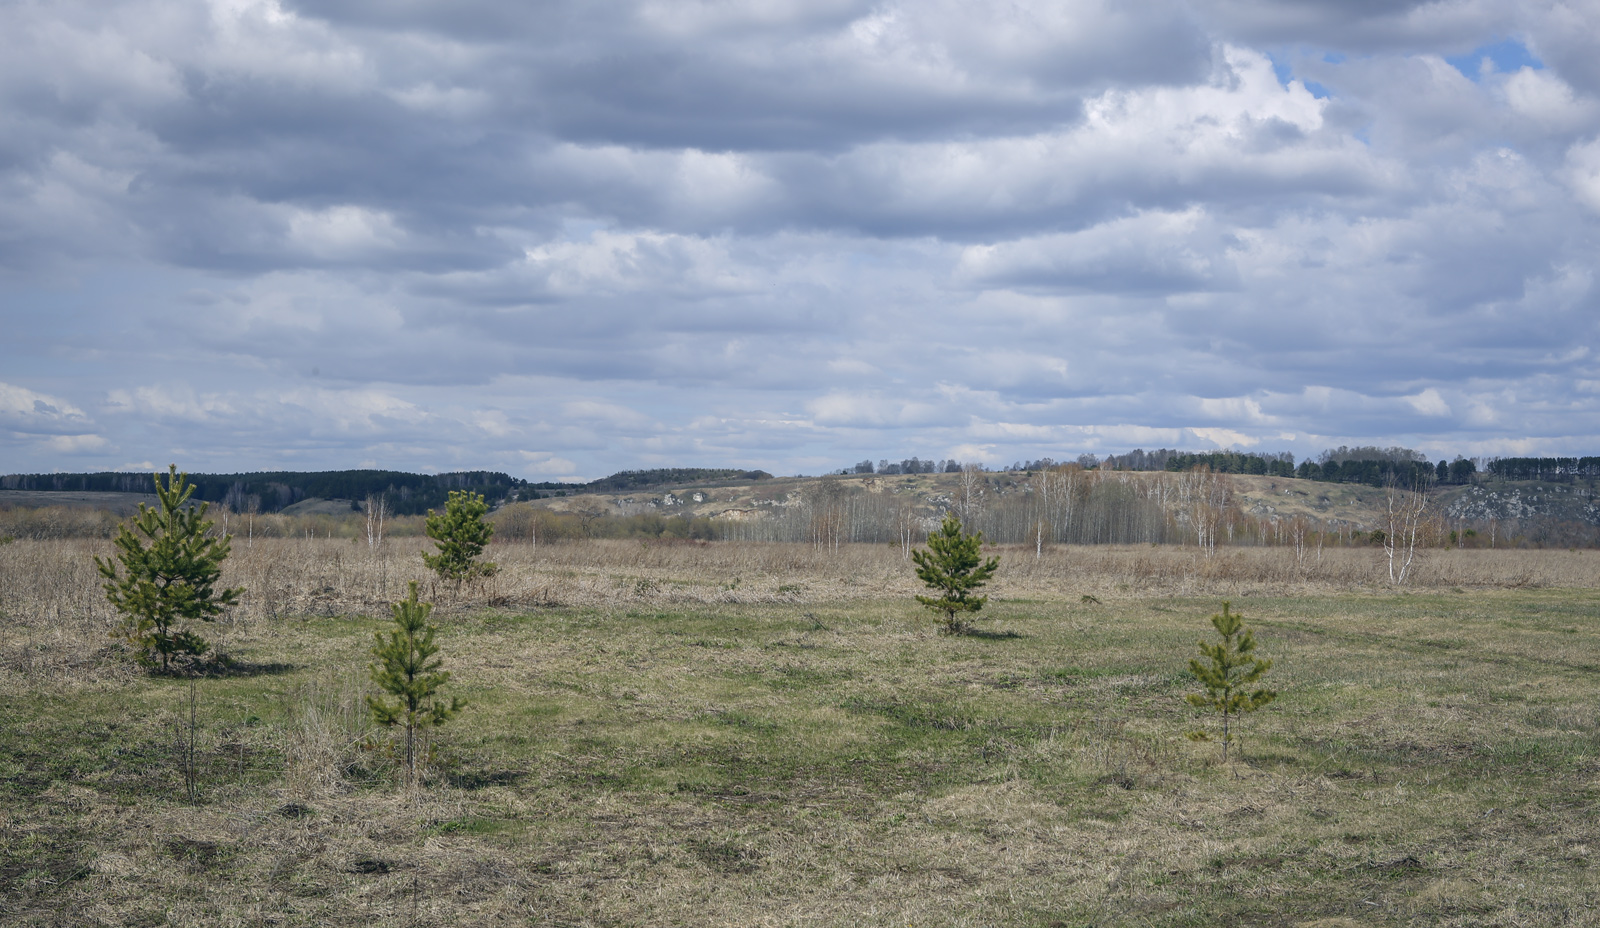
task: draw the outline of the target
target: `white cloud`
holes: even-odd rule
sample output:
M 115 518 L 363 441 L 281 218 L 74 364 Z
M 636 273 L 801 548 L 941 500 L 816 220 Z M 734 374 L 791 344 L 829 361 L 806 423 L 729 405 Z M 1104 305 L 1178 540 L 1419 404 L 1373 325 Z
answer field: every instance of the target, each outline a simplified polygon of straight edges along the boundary
M 271 416 L 283 420 L 305 416 L 302 427 L 313 433 L 354 434 L 382 434 L 396 429 L 417 430 L 438 417 L 419 405 L 381 389 L 323 389 L 301 388 L 275 395 L 261 393 L 250 398 L 253 415 L 260 417 Z
M 562 411 L 569 419 L 636 431 L 648 431 L 653 429 L 655 424 L 651 418 L 635 410 L 618 404 L 592 400 L 575 400 L 562 404 Z
M 57 433 L 62 431 L 80 429 L 91 421 L 82 410 L 68 401 L 16 385 L 0 382 L 0 427 L 28 433 Z
M 1514 112 L 1534 122 L 1538 127 L 1560 131 L 1579 127 L 1594 118 L 1596 107 L 1594 100 L 1577 98 L 1571 86 L 1551 72 L 1524 67 L 1505 79 L 1504 90 L 1508 104 Z
M 291 209 L 288 216 L 288 233 L 292 245 L 320 258 L 343 257 L 375 249 L 391 247 L 399 243 L 403 234 L 390 214 L 354 205 L 342 205 L 315 211 Z
M 524 463 L 522 471 L 530 475 L 553 477 L 573 476 L 577 469 L 577 463 L 549 452 L 518 451 Z
M 1258 445 L 1262 439 L 1233 429 L 1219 428 L 1195 427 L 1186 430 L 1204 442 L 1208 442 L 1219 449 L 1234 448 L 1248 449 Z
M 388 91 L 388 95 L 408 108 L 424 113 L 459 119 L 468 119 L 486 114 L 492 109 L 492 99 L 487 92 L 477 88 L 453 87 L 442 87 L 431 81 L 425 81 L 405 88 Z
M 1575 144 L 1567 151 L 1564 178 L 1578 200 L 1593 211 L 1600 212 L 1600 139 L 1593 139 L 1586 142 Z
M 900 428 L 914 426 L 939 424 L 946 421 L 946 412 L 933 404 L 914 402 L 879 394 L 833 392 L 806 402 L 806 409 L 815 425 L 822 427 L 871 428 L 889 427 Z
M 1199 398 L 1198 403 L 1199 411 L 1208 418 L 1218 419 L 1254 425 L 1271 422 L 1271 417 L 1264 415 L 1259 401 L 1251 397 L 1217 397 L 1215 398 Z
M 965 249 L 956 268 L 957 279 L 985 285 L 1079 289 L 1100 292 L 1153 292 L 1216 289 L 1237 283 L 1220 233 L 1198 206 L 1179 212 L 1153 210 L 1103 223 L 1081 232 L 1023 238 L 991 245 L 973 245 Z
M 964 463 L 996 464 L 1000 457 L 996 454 L 994 445 L 986 444 L 962 443 L 952 447 L 948 452 L 948 458 Z
M 109 442 L 101 436 L 93 434 L 82 434 L 80 435 L 53 435 L 43 439 L 44 443 L 52 452 L 68 455 L 79 455 L 94 452 L 99 452 L 108 448 Z
M 697 296 L 748 291 L 753 285 L 720 242 L 697 237 L 647 232 L 625 234 L 597 231 L 583 241 L 559 241 L 526 249 L 524 277 L 533 284 L 533 293 L 568 297 L 648 291 L 671 293 L 680 296 Z
M 1436 388 L 1428 388 L 1416 394 L 1404 397 L 1405 401 L 1420 414 L 1427 416 L 1441 417 L 1452 415 L 1452 410 Z
M 186 383 L 142 386 L 131 389 L 113 389 L 107 395 L 107 407 L 127 415 L 181 421 L 198 425 L 214 424 L 237 415 L 239 410 L 229 397 L 219 393 L 198 393 Z

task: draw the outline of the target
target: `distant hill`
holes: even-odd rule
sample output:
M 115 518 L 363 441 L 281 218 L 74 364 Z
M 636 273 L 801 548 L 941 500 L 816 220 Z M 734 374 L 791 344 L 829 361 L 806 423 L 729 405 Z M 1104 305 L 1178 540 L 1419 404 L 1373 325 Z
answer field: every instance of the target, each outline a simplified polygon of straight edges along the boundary
M 322 472 L 264 472 L 233 474 L 189 474 L 189 481 L 196 487 L 193 499 L 226 504 L 241 512 L 254 505 L 259 512 L 278 512 L 306 499 L 364 500 L 369 495 L 384 494 L 391 513 L 401 515 L 421 514 L 430 508 L 442 508 L 451 490 L 468 490 L 482 494 L 492 505 L 508 498 L 531 499 L 541 496 L 524 481 L 498 472 L 469 471 L 432 475 L 376 470 L 349 470 Z M 155 493 L 151 474 L 109 472 L 89 474 L 16 474 L 0 476 L 0 490 L 93 493 Z
M 893 542 L 911 519 L 913 535 L 932 526 L 960 498 L 962 479 L 958 473 L 828 475 L 820 478 L 781 477 L 755 481 L 705 482 L 622 490 L 596 489 L 599 481 L 534 504 L 557 515 L 643 520 L 640 531 L 662 517 L 709 521 L 708 538 L 805 541 L 837 521 L 845 541 Z M 1545 546 L 1600 545 L 1600 489 L 1586 481 L 1504 481 L 1481 474 L 1472 484 L 1436 486 L 1433 507 L 1446 531 L 1476 529 L 1486 540 L 1496 531 L 1501 544 L 1514 540 Z M 1239 526 L 1235 544 L 1277 537 L 1267 526 L 1303 517 L 1312 528 L 1348 539 L 1352 532 L 1369 532 L 1384 525 L 1385 490 L 1362 482 L 1329 482 L 1284 475 L 1227 475 L 1232 509 L 1255 524 Z M 1161 471 L 1084 471 L 1073 513 L 1057 532 L 1058 540 L 1079 543 L 1193 542 L 1187 539 L 1181 500 L 1170 484 L 1178 475 Z M 1028 472 L 986 472 L 976 524 L 992 543 L 1026 543 L 1036 516 L 1029 503 Z M 1168 483 L 1169 492 L 1155 492 L 1158 483 Z
M 529 500 L 574 493 L 621 493 L 691 484 L 716 486 L 769 480 L 773 476 L 761 470 L 691 468 L 664 468 L 622 471 L 586 484 L 531 483 L 498 472 L 468 471 L 431 475 L 379 470 L 353 470 L 318 472 L 262 472 L 231 474 L 189 473 L 189 481 L 196 487 L 193 499 L 228 505 L 240 512 L 254 505 L 259 512 L 281 512 L 308 500 L 363 501 L 369 495 L 384 494 L 391 514 L 409 515 L 443 507 L 451 490 L 466 490 L 482 494 L 492 506 L 508 500 Z M 151 474 L 119 472 L 81 474 L 15 474 L 0 476 L 0 490 L 55 494 L 155 494 Z
M 491 471 L 420 475 L 386 471 L 286 472 L 193 476 L 198 498 L 244 510 L 253 502 L 261 512 L 338 514 L 356 509 L 368 494 L 384 493 L 393 514 L 417 514 L 442 507 L 451 489 L 481 492 L 497 508 L 514 501 L 533 501 L 553 514 L 583 520 L 583 532 L 595 531 L 594 518 L 643 519 L 638 530 L 661 529 L 651 518 L 700 519 L 705 536 L 755 540 L 808 540 L 825 521 L 817 513 L 838 513 L 846 541 L 887 541 L 903 536 L 908 519 L 922 527 L 933 524 L 958 498 L 963 477 L 955 473 L 861 474 L 777 478 L 763 471 L 703 468 L 664 468 L 621 472 L 584 484 L 533 484 Z M 1472 528 L 1541 545 L 1600 545 L 1600 480 L 1590 459 L 1527 459 L 1505 469 L 1514 474 L 1537 468 L 1545 480 L 1507 480 L 1497 472 L 1465 474 L 1466 482 L 1435 487 L 1435 511 L 1451 531 Z M 1369 459 L 1342 463 L 1335 481 L 1327 468 L 1315 479 L 1279 474 L 1232 474 L 1227 477 L 1233 493 L 1231 509 L 1255 522 L 1239 540 L 1272 534 L 1262 526 L 1300 517 L 1331 532 L 1371 531 L 1383 524 L 1384 490 L 1373 485 Z M 1153 486 L 1176 478 L 1170 471 L 1103 470 L 1083 473 L 1076 510 L 1058 539 L 1078 543 L 1181 541 L 1183 516 L 1177 497 Z M 12 475 L 0 478 L 0 509 L 71 505 L 125 513 L 153 491 L 149 474 Z M 1033 522 L 1027 470 L 986 472 L 977 523 L 992 542 L 1022 543 Z M 1255 470 L 1274 461 L 1205 461 Z M 737 530 L 710 528 L 711 524 L 743 526 Z
M 622 471 L 581 486 L 581 492 L 601 493 L 628 492 L 649 488 L 677 486 L 689 484 L 714 484 L 756 482 L 773 478 L 771 474 L 758 470 L 748 471 L 732 469 L 681 468 L 661 468 L 657 469 Z

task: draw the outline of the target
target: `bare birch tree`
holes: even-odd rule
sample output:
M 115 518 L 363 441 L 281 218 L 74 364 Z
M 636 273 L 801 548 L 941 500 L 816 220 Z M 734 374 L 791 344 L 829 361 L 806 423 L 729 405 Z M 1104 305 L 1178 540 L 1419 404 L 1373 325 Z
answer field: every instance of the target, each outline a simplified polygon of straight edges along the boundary
M 1289 540 L 1294 549 L 1296 573 L 1304 573 L 1307 552 L 1307 542 L 1308 523 L 1306 518 L 1302 515 L 1296 515 L 1288 522 L 1287 531 Z
M 840 480 L 825 478 L 820 480 L 808 491 L 805 502 L 809 510 L 809 535 L 814 547 L 837 549 L 842 542 L 847 527 L 848 509 L 846 502 L 846 489 Z
M 1404 584 L 1410 576 L 1417 556 L 1418 543 L 1428 515 L 1433 478 L 1429 475 L 1419 475 L 1411 486 L 1403 486 L 1392 472 L 1385 480 L 1385 526 L 1383 544 L 1389 579 L 1392 584 Z
M 917 502 L 911 493 L 896 495 L 893 517 L 897 540 L 901 546 L 903 559 L 910 559 L 912 549 L 923 526 L 922 520 L 917 511 Z
M 1042 548 L 1046 543 L 1070 540 L 1071 522 L 1083 469 L 1076 465 L 1063 465 L 1040 470 L 1029 479 L 1034 503 L 1030 532 L 1036 548 L 1036 559 L 1042 558 Z
M 1231 485 L 1225 476 L 1214 472 L 1202 465 L 1180 475 L 1177 488 L 1180 506 L 1198 546 L 1209 554 L 1215 551 L 1219 532 L 1225 523 L 1232 497 Z
M 1047 533 L 1054 542 L 1054 530 L 1049 518 L 1049 507 L 1052 488 L 1048 470 L 1044 470 L 1030 478 L 1030 487 L 1032 494 L 1030 529 L 1035 545 L 1036 560 L 1042 559 L 1042 551 Z
M 367 541 L 369 548 L 369 552 L 375 552 L 382 543 L 384 524 L 387 514 L 386 494 L 368 494 L 365 501 L 365 522 Z
M 988 483 L 987 476 L 980 465 L 971 463 L 962 465 L 953 501 L 953 507 L 965 530 L 970 533 L 977 530 L 975 522 L 984 510 L 988 491 Z
M 251 494 L 244 498 L 243 514 L 247 525 L 247 550 L 253 547 L 253 534 L 255 519 L 260 510 L 260 495 Z

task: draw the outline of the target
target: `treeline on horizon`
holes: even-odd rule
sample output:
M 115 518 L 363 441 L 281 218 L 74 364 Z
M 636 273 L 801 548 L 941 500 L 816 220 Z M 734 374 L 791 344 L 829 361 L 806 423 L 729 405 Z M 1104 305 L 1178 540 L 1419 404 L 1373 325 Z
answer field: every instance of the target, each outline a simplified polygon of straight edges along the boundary
M 498 472 L 468 471 L 429 475 L 379 470 L 349 470 L 321 472 L 265 472 L 234 474 L 188 474 L 189 481 L 196 489 L 191 499 L 225 506 L 235 512 L 274 513 L 309 498 L 362 501 L 371 496 L 383 496 L 388 512 L 395 515 L 416 515 L 444 505 L 451 490 L 465 490 L 482 494 L 492 505 L 508 499 L 534 499 L 542 496 L 533 484 Z M 17 474 L 0 476 L 0 489 L 44 491 L 154 493 L 152 474 L 119 472 L 85 474 Z
M 1313 481 L 1381 486 L 1390 479 L 1407 488 L 1429 481 L 1443 485 L 1464 485 L 1486 477 L 1508 480 L 1536 480 L 1559 481 L 1600 476 L 1600 457 L 1539 457 L 1457 458 L 1432 462 L 1419 452 L 1399 447 L 1342 446 L 1297 464 L 1291 452 L 1187 452 L 1170 449 L 1142 450 L 1099 457 L 1087 453 L 1070 462 L 1048 458 L 1016 463 L 991 472 L 1035 472 L 1073 464 L 1089 470 L 1186 472 L 1202 468 L 1214 473 L 1307 479 Z M 874 466 L 869 459 L 837 473 L 886 475 L 959 472 L 964 465 L 955 461 L 923 461 L 913 457 L 898 464 L 885 460 Z
M 625 492 L 646 487 L 694 482 L 722 483 L 771 479 L 771 474 L 758 470 L 691 468 L 622 471 L 586 484 L 533 483 L 498 472 L 466 471 L 429 475 L 383 470 L 355 470 L 312 472 L 263 472 L 236 474 L 189 474 L 189 482 L 196 487 L 192 499 L 226 506 L 233 512 L 275 513 L 306 499 L 350 500 L 357 506 L 370 497 L 383 496 L 387 512 L 393 515 L 417 515 L 443 507 L 451 490 L 478 492 L 493 506 L 509 500 L 532 500 L 575 492 Z M 0 476 L 0 489 L 69 492 L 113 492 L 153 494 L 152 474 L 132 472 L 103 472 L 82 474 L 15 474 Z
M 581 489 L 591 492 L 623 492 L 660 486 L 691 483 L 723 483 L 754 482 L 771 479 L 773 475 L 761 470 L 718 469 L 702 468 L 659 468 L 642 470 L 626 470 L 580 485 L 560 485 L 564 490 Z
M 586 492 L 620 493 L 679 484 L 726 484 L 773 479 L 767 471 L 730 468 L 659 468 L 623 471 L 582 484 L 529 481 L 490 471 L 464 471 L 429 475 L 385 470 L 289 471 L 230 474 L 189 474 L 196 500 L 227 506 L 231 511 L 273 513 L 310 498 L 352 501 L 353 509 L 369 497 L 382 496 L 392 515 L 418 515 L 443 506 L 452 489 L 480 493 L 492 505 Z M 1294 454 L 1228 451 L 1188 452 L 1166 449 L 1099 456 L 1085 454 L 1070 462 L 1044 458 L 986 471 L 992 473 L 1037 472 L 1074 464 L 1086 470 L 1187 472 L 1202 468 L 1213 473 L 1268 476 L 1381 486 L 1391 478 L 1407 487 L 1426 481 L 1457 486 L 1484 479 L 1564 481 L 1600 477 L 1600 456 L 1467 458 L 1433 462 L 1409 448 L 1339 447 L 1295 465 Z M 153 493 L 152 475 L 135 472 L 76 473 L 0 475 L 0 490 Z M 912 475 L 960 472 L 965 465 L 955 459 L 865 460 L 836 474 Z

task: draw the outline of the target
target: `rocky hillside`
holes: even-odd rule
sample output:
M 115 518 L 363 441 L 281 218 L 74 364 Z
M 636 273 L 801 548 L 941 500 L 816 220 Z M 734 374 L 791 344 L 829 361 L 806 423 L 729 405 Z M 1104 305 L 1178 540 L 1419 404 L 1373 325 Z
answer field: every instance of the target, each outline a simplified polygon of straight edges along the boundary
M 824 478 L 848 491 L 911 497 L 928 516 L 947 508 L 959 490 L 959 474 L 923 474 L 919 475 L 858 475 L 821 478 L 776 478 L 734 485 L 686 484 L 630 493 L 587 493 L 539 501 L 537 505 L 559 511 L 630 515 L 652 512 L 715 518 L 746 519 L 802 503 Z M 1434 492 L 1435 507 L 1452 522 L 1533 521 L 1579 522 L 1600 527 L 1600 490 L 1586 483 L 1490 480 L 1477 485 L 1440 487 Z M 1286 519 L 1303 516 L 1320 524 L 1370 530 L 1382 524 L 1385 490 L 1365 485 L 1328 483 L 1295 478 L 1233 475 L 1226 478 L 1232 485 L 1234 504 L 1241 511 L 1257 518 Z M 987 474 L 988 491 L 997 499 L 1025 492 L 1026 473 Z M 1138 483 L 1172 479 L 1175 475 L 1162 472 L 1113 472 L 1106 477 Z

